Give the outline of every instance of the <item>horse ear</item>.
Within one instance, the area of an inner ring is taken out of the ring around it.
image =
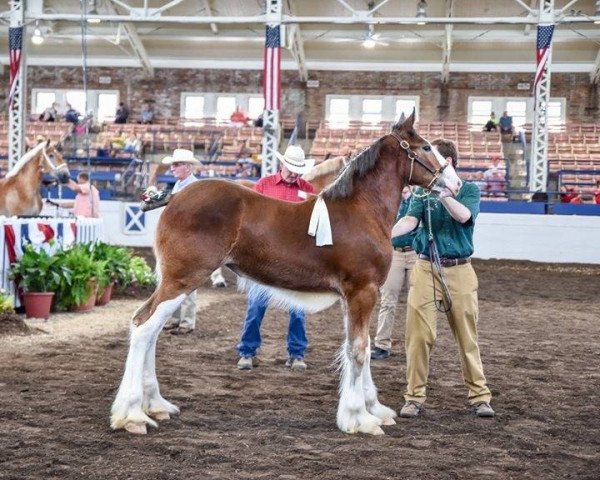
[[[396,123],[392,128],[392,130],[401,130],[399,129],[408,130],[412,130],[413,128],[414,121],[415,115],[415,110],[413,107],[413,111],[411,115],[407,118],[405,117],[404,112],[402,112],[400,117]]]

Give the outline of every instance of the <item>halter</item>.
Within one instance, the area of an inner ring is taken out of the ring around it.
[[[408,157],[411,162],[410,167],[410,171],[407,183],[409,183],[412,177],[414,166],[415,161],[418,163],[430,173],[433,175],[433,178],[429,184],[425,188],[426,190],[430,190],[430,187],[435,184],[449,163],[447,162],[436,170],[433,169],[419,157],[416,154],[410,147],[409,143],[405,140],[398,137],[395,132],[391,132],[391,134],[399,143],[401,148],[406,152]],[[429,145],[431,144],[427,142]]]
[[[42,151],[42,152],[44,159],[49,166],[53,173],[56,172],[61,169],[66,169],[68,173],[68,167],[66,163],[57,166],[54,163],[48,155],[45,146]]]

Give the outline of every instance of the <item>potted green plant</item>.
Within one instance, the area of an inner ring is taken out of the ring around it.
[[[57,300],[60,308],[80,312],[86,312],[92,309],[95,303],[96,295],[99,281],[105,281],[105,268],[106,262],[96,260],[89,254],[89,245],[81,244],[76,244],[71,248],[60,253],[59,257],[62,266],[70,272],[69,278],[63,277],[64,281],[60,283],[58,291]]]
[[[93,259],[105,263],[104,273],[98,278],[98,291],[96,299],[96,305],[106,305],[110,300],[114,284],[128,275],[128,268],[131,256],[127,249],[102,242],[97,242],[90,245],[90,253]]]
[[[27,318],[42,318],[46,319],[49,317],[53,298],[60,282],[62,277],[69,277],[69,272],[61,265],[57,255],[51,255],[43,249],[36,250],[33,245],[29,244],[24,246],[23,254],[17,262],[13,263],[10,270],[10,277],[14,280],[22,291],[22,297]]]

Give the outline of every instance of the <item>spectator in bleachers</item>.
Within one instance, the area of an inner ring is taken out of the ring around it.
[[[125,147],[125,143],[127,139],[122,130],[118,130],[114,136],[110,139],[111,149],[112,147],[111,156],[115,157],[114,156]]]
[[[478,187],[481,193],[487,195],[487,190],[488,184],[485,180],[484,177],[484,172],[480,171],[478,172],[474,172],[472,176],[472,180],[474,184]]]
[[[64,118],[66,122],[69,122],[74,124],[74,125],[78,124],[80,115],[80,113],[74,108],[69,104],[67,104],[67,110],[66,110]]]
[[[581,195],[577,193],[575,187],[571,186],[566,186],[561,187],[560,200],[561,203],[578,204],[583,203]]]
[[[264,127],[263,126],[264,121],[263,120],[263,115],[261,114],[254,122],[254,126],[260,128]]]
[[[143,124],[152,124],[153,122],[154,117],[154,113],[150,105],[148,103],[144,105],[140,114],[140,123]]]
[[[488,132],[495,131],[497,131],[498,122],[495,116],[495,112],[491,112],[490,118],[487,122],[484,127],[484,130]]]
[[[499,121],[500,128],[500,132],[503,134],[513,134],[513,121],[512,116],[509,116],[507,111],[504,111],[502,116]]]
[[[499,157],[492,157],[492,166],[485,171],[483,175],[483,178],[486,184],[486,190],[490,196],[502,196],[505,191],[506,183],[506,172]]]
[[[124,103],[125,102],[120,102],[119,106],[116,112],[114,123],[117,124],[126,124],[129,116],[129,110]]]
[[[248,120],[247,116],[246,115],[243,111],[241,111],[239,107],[236,107],[236,110],[231,114],[230,118],[230,122],[232,126],[234,126],[241,127],[246,125]]]
[[[39,120],[45,122],[54,122],[57,120],[58,116],[58,105],[55,101],[51,106],[46,108],[39,117]]]
[[[596,188],[593,193],[594,197],[594,203],[596,204],[600,204],[600,180],[597,180],[596,183]]]
[[[140,134],[131,132],[125,141],[122,152],[126,153],[139,154],[141,151],[142,143]]]

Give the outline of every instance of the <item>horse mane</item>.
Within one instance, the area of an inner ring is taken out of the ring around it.
[[[374,143],[352,159],[347,164],[340,172],[336,180],[323,191],[323,199],[333,200],[348,198],[353,193],[353,181],[355,176],[360,178],[375,167],[379,156],[382,139],[379,139]]]
[[[46,146],[46,142],[42,142],[37,145],[24,154],[15,164],[11,170],[6,174],[5,178],[10,178],[16,176],[25,165],[31,160],[36,157],[39,152]]]
[[[334,158],[328,159],[319,164],[315,166],[307,173],[302,176],[302,180],[303,179],[310,182],[317,178],[339,170],[342,163],[343,166],[343,157],[336,157]]]

